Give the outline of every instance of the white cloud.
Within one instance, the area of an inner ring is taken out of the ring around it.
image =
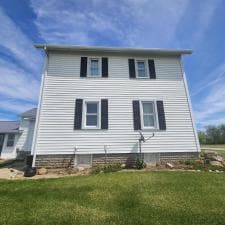
[[[36,66],[39,65],[41,61],[40,55],[34,47],[32,42],[21,30],[5,13],[1,7],[0,8],[0,19],[1,23],[0,28],[0,46],[4,47],[5,48],[9,51],[10,51],[12,57],[15,57],[21,64],[23,66],[27,69],[32,72],[36,72],[40,69]]]
[[[55,43],[80,44],[98,44],[105,43],[105,39],[120,45],[135,45],[153,47],[165,46],[172,43],[172,38],[174,37],[176,28],[186,8],[188,0],[176,0],[160,1],[156,0],[148,1],[136,1],[132,0],[124,1],[102,1],[104,0],[87,1],[83,4],[78,5],[73,1],[61,2],[54,0],[44,1],[46,0],[36,1],[32,0],[31,5],[37,16],[36,23],[42,38],[48,42]]]
[[[198,93],[197,91],[195,94],[196,95],[205,90],[207,94],[200,100],[197,106],[196,104],[196,110],[195,112],[197,121],[201,126],[211,124],[216,124],[223,123],[225,119],[225,103],[224,99],[225,99],[225,63],[223,64],[222,64],[214,71],[210,74],[213,74],[215,78],[209,82],[210,83],[204,85],[201,89],[201,86]]]
[[[199,83],[198,86],[195,91],[192,92],[192,96],[193,96],[197,95],[206,89],[217,84],[222,81],[225,77],[225,62],[224,62],[219,65],[217,65],[215,69],[207,74],[205,74],[203,82]]]
[[[1,119],[12,119],[13,114],[20,113],[35,105],[37,101],[39,89],[40,79],[41,58],[41,54],[34,48],[32,40],[28,38],[11,18],[5,13],[0,6],[0,19],[1,23],[0,28],[0,50],[3,52],[2,55],[7,52],[7,57],[2,57],[0,60],[0,72],[1,76],[0,83],[0,103]],[[9,112],[6,114],[2,113],[4,112]]]
[[[1,76],[0,83],[0,92],[1,98],[12,98],[27,101],[36,102],[38,97],[39,86],[40,82],[29,74],[15,65],[8,62],[9,61],[1,60],[0,58],[0,72]]]
[[[7,111],[17,113],[18,115],[32,108],[36,107],[36,105],[34,104],[21,101],[19,101],[11,99],[6,99],[0,102],[0,108],[4,109],[4,111]]]

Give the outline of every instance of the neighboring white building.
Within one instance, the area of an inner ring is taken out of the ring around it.
[[[18,157],[22,157],[25,155],[29,155],[31,151],[33,137],[34,129],[36,114],[36,108],[27,111],[21,114],[20,119],[20,121],[0,121],[0,158],[3,159],[13,159]]]
[[[37,48],[44,48],[46,55],[46,61],[45,70],[43,75],[38,114],[32,152],[34,156],[33,166],[58,167],[63,167],[71,165],[104,163],[105,161],[112,162],[133,163],[140,151],[139,146],[140,130],[147,139],[154,131],[155,136],[142,144],[142,154],[146,162],[154,162],[197,158],[200,150],[196,131],[191,110],[191,105],[185,76],[181,62],[181,55],[186,54],[191,54],[190,50],[143,49],[123,48],[91,47],[68,46],[36,45]]]

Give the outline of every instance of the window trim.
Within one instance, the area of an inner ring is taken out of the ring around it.
[[[15,134],[8,134],[7,137],[6,147],[13,147],[15,144]],[[9,139],[9,135],[13,135],[13,139]],[[14,143],[11,145],[9,145],[9,141],[12,142]]]
[[[82,125],[82,129],[100,129],[101,127],[101,101],[99,100],[92,99],[94,100],[89,99],[91,100],[84,100],[83,109],[82,117],[83,119],[82,118],[83,123]],[[98,109],[97,116],[97,126],[88,126],[86,125],[87,107],[87,103],[97,103],[98,107],[96,108]]]
[[[102,66],[102,61],[100,57],[88,57],[88,66],[87,73],[87,77],[92,78],[98,78],[102,76],[101,73],[102,75],[102,68],[101,64]],[[98,60],[98,75],[93,76],[92,74],[91,76],[91,61],[94,60]]]
[[[156,100],[141,100],[139,101],[140,109],[141,125],[141,129],[144,130],[157,130],[159,129],[158,118],[158,114]],[[155,126],[148,127],[144,126],[144,116],[143,107],[143,103],[153,103],[154,112]]]
[[[136,78],[139,79],[149,79],[150,77],[148,67],[148,63],[146,59],[135,59],[135,70]],[[138,62],[144,62],[145,70],[145,75],[147,76],[143,77],[140,77],[138,73]]]

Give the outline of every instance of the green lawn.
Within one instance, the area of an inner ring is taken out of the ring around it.
[[[54,225],[61,224],[65,225],[74,224],[86,224],[90,225],[94,224],[99,225],[103,224],[126,225],[132,224],[141,225],[153,225],[164,224],[171,225],[175,224],[179,225],[204,224],[213,225],[217,224],[220,225],[225,224],[225,173],[193,172],[161,172],[121,172],[75,177],[70,177],[57,179],[53,179],[10,181],[0,180],[0,224],[30,225],[35,224],[41,225],[50,224]]]

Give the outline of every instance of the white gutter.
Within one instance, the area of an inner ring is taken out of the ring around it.
[[[48,48],[44,47],[45,53],[46,53],[44,65],[43,70],[41,84],[40,88],[39,99],[37,111],[35,126],[34,131],[32,146],[31,154],[33,155],[32,167],[35,167],[36,155],[36,147],[38,131],[39,130],[40,116],[41,109],[43,97],[43,92],[45,77],[47,73],[48,62],[48,58],[47,49]]]
[[[126,47],[122,48],[116,47],[94,46],[85,46],[67,45],[63,45],[43,44],[35,44],[37,45],[33,45],[37,48],[47,48],[47,50],[67,51],[87,52],[91,52],[110,53],[131,54],[147,54],[166,55],[173,55],[178,56],[184,54],[191,54],[193,50],[187,49],[170,49],[150,48],[130,48]]]

